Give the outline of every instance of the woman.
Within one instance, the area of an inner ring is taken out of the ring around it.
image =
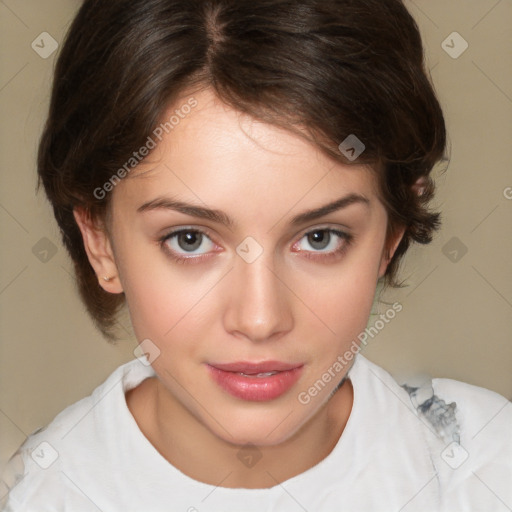
[[[505,510],[512,502],[508,481],[512,475],[511,410],[506,399],[490,391],[442,378],[420,388],[400,387],[387,372],[359,355],[378,283],[395,286],[399,262],[412,242],[429,243],[441,219],[428,205],[435,191],[430,172],[445,153],[444,117],[423,66],[423,48],[416,24],[399,0],[266,0],[255,2],[227,0],[117,0],[109,2],[86,0],[75,19],[57,62],[49,117],[40,143],[38,171],[75,267],[81,297],[102,333],[110,340],[117,311],[126,303],[140,347],[140,358],[119,367],[94,393],[61,412],[50,425],[32,434],[13,457],[6,480],[10,491],[4,510],[367,510]],[[402,304],[394,303],[380,318],[383,323],[400,313]]]

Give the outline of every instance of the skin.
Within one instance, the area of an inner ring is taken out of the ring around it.
[[[161,354],[151,363],[158,377],[147,379],[126,394],[127,405],[145,436],[170,463],[195,480],[224,487],[269,488],[316,465],[333,450],[351,413],[353,390],[350,378],[333,394],[350,367],[345,367],[307,404],[300,403],[297,396],[315,383],[367,326],[378,279],[382,276],[403,233],[386,242],[387,213],[377,197],[375,178],[365,166],[336,163],[302,138],[281,129],[258,122],[229,108],[207,89],[194,95],[199,105],[167,135],[148,158],[114,189],[107,225],[96,224],[80,209],[74,209],[89,258],[102,287],[111,293],[124,292],[137,340],[150,339]],[[204,363],[273,360],[305,364],[300,380],[280,398],[264,402],[249,402],[229,395],[212,380]],[[231,227],[166,208],[137,212],[142,204],[163,196],[225,212],[236,224]],[[295,227],[289,223],[295,215],[327,204],[353,192],[367,198],[368,204],[357,203]],[[207,233],[200,246],[187,253],[187,245],[175,238],[162,244],[159,239],[177,228],[195,228]],[[252,264],[237,255],[236,248],[250,235],[264,251]],[[307,234],[318,232],[328,238],[327,228],[337,229],[354,236],[350,244],[334,234],[325,248],[319,248]],[[255,444],[262,458],[250,469],[236,457],[242,445]],[[183,265],[170,258],[166,246],[182,257],[207,256],[201,261],[187,260]],[[107,283],[102,276],[116,276]]]

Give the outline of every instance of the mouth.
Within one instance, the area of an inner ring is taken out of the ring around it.
[[[241,362],[222,364],[218,363],[207,364],[207,367],[214,382],[231,395],[237,398],[248,401],[267,401],[275,399],[286,393],[299,380],[304,364],[291,364],[275,361],[269,361],[260,363]]]

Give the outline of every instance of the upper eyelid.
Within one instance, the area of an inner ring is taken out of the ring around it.
[[[184,227],[173,228],[171,229],[160,237],[161,240],[166,240],[183,232],[197,232],[207,236],[209,238],[215,243],[215,236],[211,237],[209,228],[201,227],[184,226]]]
[[[304,228],[294,235],[295,236],[301,235],[302,236],[312,232],[324,230],[328,231],[330,230],[339,231],[343,231],[350,235],[351,229],[346,226],[337,225],[333,226],[332,223],[325,223],[309,228]],[[171,228],[167,233],[163,235],[163,238],[167,238],[182,232],[186,232],[189,231],[194,232],[198,232],[206,235],[210,237],[211,230],[204,226],[191,226],[183,225],[185,226]],[[215,238],[215,235],[212,237]]]
[[[303,230],[299,231],[298,235],[304,236],[312,232],[319,231],[337,231],[342,232],[348,235],[352,234],[351,233],[351,229],[346,226],[336,225],[328,225],[329,223],[323,224],[325,225],[319,224],[318,226],[311,228],[307,228]]]

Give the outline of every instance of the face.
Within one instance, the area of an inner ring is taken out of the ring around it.
[[[348,348],[367,325],[378,278],[384,274],[387,262],[384,249],[387,220],[386,211],[377,198],[375,179],[364,166],[337,164],[301,138],[286,131],[256,121],[230,109],[207,90],[193,96],[198,104],[164,137],[147,162],[142,163],[114,188],[111,206],[110,233],[116,267],[138,341],[149,339],[160,355],[151,363],[169,399],[218,437],[232,443],[266,445],[284,442],[317,414],[350,367],[339,369],[321,391],[305,400],[304,395]]]

